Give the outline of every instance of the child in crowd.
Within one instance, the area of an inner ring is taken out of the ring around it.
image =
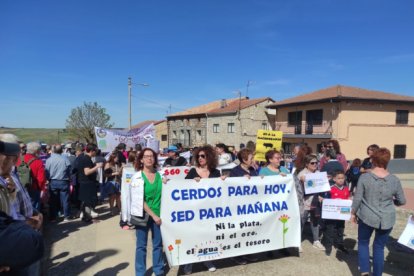
[[[332,246],[335,245],[337,249],[347,254],[348,254],[348,250],[344,246],[344,242],[343,238],[344,234],[345,222],[344,220],[338,220],[326,219],[325,222],[326,230],[324,234],[326,253],[327,256],[330,256],[332,251]],[[349,189],[345,184],[345,175],[343,171],[335,171],[333,174],[333,179],[335,184],[331,187],[330,198],[333,199],[342,199],[344,200],[349,199],[350,195]]]
[[[351,166],[348,171],[347,170],[346,177],[347,181],[350,186],[350,192],[352,196],[354,192],[355,187],[356,188],[359,178],[361,175],[361,163],[362,165],[361,159],[357,158],[355,159],[354,159]]]

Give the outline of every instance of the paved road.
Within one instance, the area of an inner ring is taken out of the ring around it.
[[[98,210],[101,214],[102,222],[95,224],[85,225],[78,220],[66,223],[48,224],[45,233],[49,253],[44,265],[46,275],[134,275],[135,231],[121,230],[118,226],[119,218],[110,216],[106,206],[101,206]],[[264,253],[260,255],[260,261],[246,265],[236,265],[229,260],[222,260],[215,262],[219,269],[213,275],[344,275],[357,275],[356,227],[347,222],[346,229],[346,244],[351,250],[350,255],[344,255],[339,252],[327,258],[323,252],[314,249],[307,238],[303,243],[304,253],[299,257],[294,255],[287,257],[277,253],[271,258]],[[405,226],[409,213],[404,210],[399,210],[398,221],[391,235],[392,237],[386,251],[385,275],[414,275],[414,254],[406,252],[395,242]],[[194,269],[194,275],[212,275],[200,264],[195,264]],[[183,275],[177,268],[173,268],[168,271],[168,275]],[[147,261],[149,269],[151,266],[150,253]],[[151,275],[151,271],[148,271],[147,275]]]

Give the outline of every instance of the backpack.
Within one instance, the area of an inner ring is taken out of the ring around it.
[[[17,171],[19,176],[20,181],[23,187],[27,190],[29,190],[31,187],[32,183],[32,179],[30,166],[32,162],[36,160],[36,158],[33,158],[26,163],[24,160],[22,157],[20,165],[17,167]]]

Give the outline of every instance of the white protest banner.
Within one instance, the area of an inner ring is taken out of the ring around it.
[[[123,169],[121,187],[122,192],[121,195],[121,200],[123,203],[121,206],[121,216],[123,221],[130,221],[130,215],[143,216],[143,211],[144,189],[144,182],[142,176],[140,172],[136,172],[133,167],[124,167]]]
[[[159,154],[158,159],[158,164],[161,168],[162,167],[165,161],[168,157],[166,156],[160,156]]]
[[[219,178],[201,179],[198,183],[194,180],[172,180],[163,186],[161,209],[161,230],[164,248],[169,264],[174,266],[178,265],[225,258],[290,247],[300,247],[301,229],[298,201],[292,176],[269,176],[264,178],[258,177],[241,177],[227,178],[223,181]]]
[[[408,219],[407,225],[406,226],[403,232],[397,242],[408,247],[414,250],[414,225],[413,216],[411,215]]]
[[[176,167],[166,167],[162,168],[160,172],[162,176],[166,178],[171,180],[174,179],[184,179],[188,173],[191,168],[192,167],[184,166],[178,166]]]
[[[351,212],[352,200],[334,199],[324,199],[322,202],[322,217],[323,219],[344,220],[349,220],[351,216]]]
[[[130,131],[111,129],[107,129],[103,128],[95,127],[95,131],[97,142],[98,148],[103,152],[110,152],[114,150],[119,143],[125,143],[128,149],[130,147],[134,148],[135,144],[139,144],[143,147],[146,147],[150,145],[152,140],[155,140],[155,129],[153,124],[150,124],[138,129],[131,129]]]
[[[326,172],[314,172],[316,173],[311,173],[305,174],[305,181],[304,186],[305,190],[305,194],[311,194],[323,192],[330,191],[330,187],[328,178]]]
[[[230,170],[237,166],[234,162],[231,162],[231,163],[219,166],[217,166],[217,169],[221,171],[226,170]]]

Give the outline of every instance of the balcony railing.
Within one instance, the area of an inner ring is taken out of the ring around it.
[[[284,132],[286,134],[292,134],[299,135],[304,134],[308,135],[323,134],[332,134],[332,125],[331,121],[323,121],[321,125],[315,125],[304,121],[299,124],[293,125],[291,125],[286,122],[276,122],[275,125],[275,130],[279,130]]]

